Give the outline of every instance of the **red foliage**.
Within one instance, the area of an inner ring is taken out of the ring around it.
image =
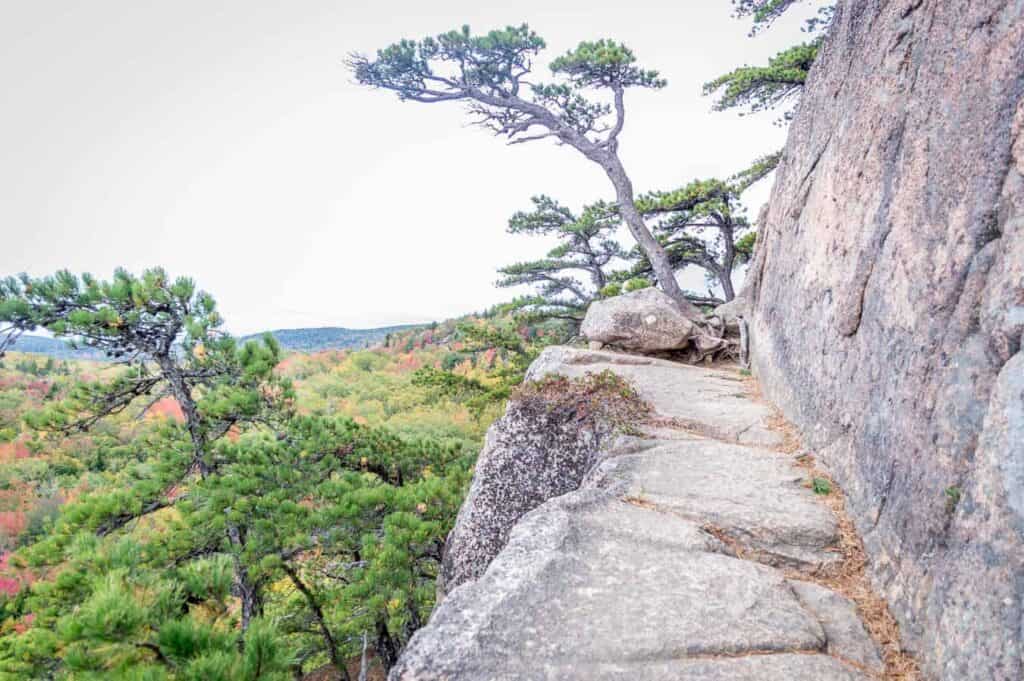
[[[0,553],[0,571],[10,576],[0,576],[0,592],[4,593],[11,596],[15,595],[26,585],[30,584],[34,581],[31,574],[26,572],[16,572],[9,564],[10,552]],[[34,615],[28,614],[21,620],[27,627],[34,619]]]
[[[31,457],[31,452],[24,442],[18,441],[13,442],[0,443],[0,461],[9,461],[17,459],[23,459]]]
[[[412,352],[401,355],[399,360],[399,364],[402,369],[411,370],[416,370],[422,366],[422,361]]]
[[[172,397],[166,397],[153,404],[148,414],[156,416],[160,416],[180,422],[184,422],[184,414],[178,402]]]
[[[35,618],[35,613],[28,613],[22,617],[20,621],[15,624],[14,627],[15,631],[20,634],[25,632],[33,622]]]
[[[25,387],[26,392],[34,398],[42,400],[49,392],[51,388],[51,382],[44,380],[36,380],[28,383]]]
[[[0,533],[14,539],[24,530],[27,525],[27,519],[26,514],[20,511],[0,511]]]
[[[14,596],[21,590],[21,582],[17,579],[14,578],[0,577],[0,592],[7,594],[9,596]]]

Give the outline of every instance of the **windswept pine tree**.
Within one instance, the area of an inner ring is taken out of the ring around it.
[[[658,277],[639,247],[627,254],[612,237],[622,222],[614,204],[600,201],[585,207],[579,217],[547,196],[534,198],[535,211],[517,213],[510,221],[509,232],[555,236],[561,241],[544,259],[517,264],[500,269],[500,286],[537,285],[537,295],[514,300],[511,306],[535,318],[561,319],[575,326],[581,321],[589,304],[597,298],[643,287]],[[757,159],[750,167],[725,180],[713,179],[696,180],[676,190],[650,192],[637,197],[636,205],[665,250],[674,273],[693,266],[703,269],[711,286],[720,286],[725,302],[736,296],[733,274],[752,254],[755,236],[741,199],[746,190],[775,170],[781,156],[780,152]],[[723,302],[715,297],[688,293],[689,300],[704,306]],[[610,270],[610,263],[634,261],[632,267]]]
[[[536,59],[546,46],[544,40],[525,24],[474,36],[467,27],[418,41],[404,40],[378,51],[375,57],[357,54],[350,56],[349,65],[359,83],[395,92],[401,100],[425,103],[461,102],[468,105],[476,123],[515,144],[548,139],[573,148],[602,169],[614,188],[618,213],[657,274],[662,289],[676,301],[682,311],[695,320],[703,320],[702,312],[688,300],[674,277],[667,253],[652,233],[636,206],[633,184],[619,155],[620,136],[626,123],[625,92],[633,88],[660,90],[667,82],[656,71],[639,67],[632,49],[612,40],[585,41],[549,64],[556,82],[544,83],[529,79]],[[598,97],[607,96],[609,104]]]
[[[534,211],[513,214],[508,226],[508,233],[553,237],[559,242],[543,259],[513,264],[499,269],[502,278],[497,282],[500,287],[531,285],[536,287],[536,295],[517,299],[514,303],[517,308],[527,313],[529,320],[558,319],[568,323],[572,330],[578,328],[588,306],[611,281],[611,263],[625,259],[627,254],[612,236],[622,222],[614,206],[602,202],[587,206],[578,216],[548,196],[533,197]]]

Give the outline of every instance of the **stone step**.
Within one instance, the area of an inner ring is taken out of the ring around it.
[[[788,457],[767,448],[780,441],[766,422],[772,413],[721,372],[608,353],[561,348],[546,351],[530,371],[534,378],[550,371],[571,375],[608,368],[629,379],[662,417],[711,419],[704,428],[661,428],[604,443],[596,463],[575,490],[547,500],[515,521],[501,550],[477,579],[459,585],[440,603],[427,626],[413,638],[390,678],[395,681],[589,680],[779,680],[851,681],[873,678],[882,671],[881,660],[852,603],[839,594],[808,581],[817,570],[839,561],[837,520],[804,484],[804,475]],[[516,462],[515,453],[492,452],[505,466],[488,466],[489,475],[500,475]],[[719,412],[733,414],[725,427],[714,420]],[[697,432],[725,433],[722,439],[699,436]],[[508,478],[522,484],[522,470]]]
[[[843,621],[851,608],[824,608],[830,615],[828,628],[807,602],[828,603],[817,594],[803,596],[780,570],[724,554],[721,542],[692,522],[624,502],[600,490],[583,490],[552,500],[524,517],[515,527],[507,545],[479,580],[456,589],[439,607],[428,627],[417,635],[402,660],[399,679],[615,679],[641,673],[633,678],[785,679],[854,679],[868,678],[840,659],[858,661],[873,647],[857,620]],[[850,630],[845,639],[830,640],[829,632]]]
[[[828,508],[813,498],[806,488],[806,474],[776,452],[704,439],[653,441],[652,446],[641,453],[610,457],[602,463],[591,477],[594,484],[603,485],[612,480],[625,485],[623,496],[659,511],[678,515],[730,538],[737,553],[772,565],[803,570],[817,570],[841,561],[842,557],[835,549],[838,539],[836,520]]]

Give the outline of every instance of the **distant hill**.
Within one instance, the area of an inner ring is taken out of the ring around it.
[[[367,345],[373,345],[383,341],[389,333],[404,331],[415,328],[420,325],[398,325],[394,326],[366,329],[351,329],[339,327],[330,327],[274,330],[270,332],[286,351],[311,352],[332,349],[362,348]],[[61,359],[103,359],[105,355],[90,348],[72,349],[66,341],[40,336],[26,335],[21,337],[11,349],[17,352],[42,354]],[[257,340],[262,337],[264,333],[259,333],[241,337],[240,341]]]
[[[104,359],[104,354],[90,348],[82,348],[74,349],[70,347],[66,341],[42,336],[24,335],[19,338],[11,349],[17,352],[41,354],[64,360],[73,359]]]
[[[270,332],[284,349],[302,352],[311,352],[332,349],[362,348],[367,345],[373,345],[383,341],[388,334],[408,330],[423,325],[398,325],[394,326],[365,329],[352,329],[340,327],[328,327],[274,330]],[[263,333],[241,337],[241,341],[256,340],[262,337]]]

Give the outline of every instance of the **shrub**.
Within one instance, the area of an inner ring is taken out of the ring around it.
[[[631,292],[651,287],[652,285],[650,281],[644,278],[632,278],[625,283],[624,290],[627,292]]]
[[[635,388],[624,379],[607,369],[599,373],[588,372],[583,377],[571,378],[557,374],[549,375],[540,380],[526,383],[515,389],[510,397],[523,406],[545,412],[550,415],[576,421],[582,425],[596,426],[600,429],[630,431],[650,414],[650,406],[640,397]]]

